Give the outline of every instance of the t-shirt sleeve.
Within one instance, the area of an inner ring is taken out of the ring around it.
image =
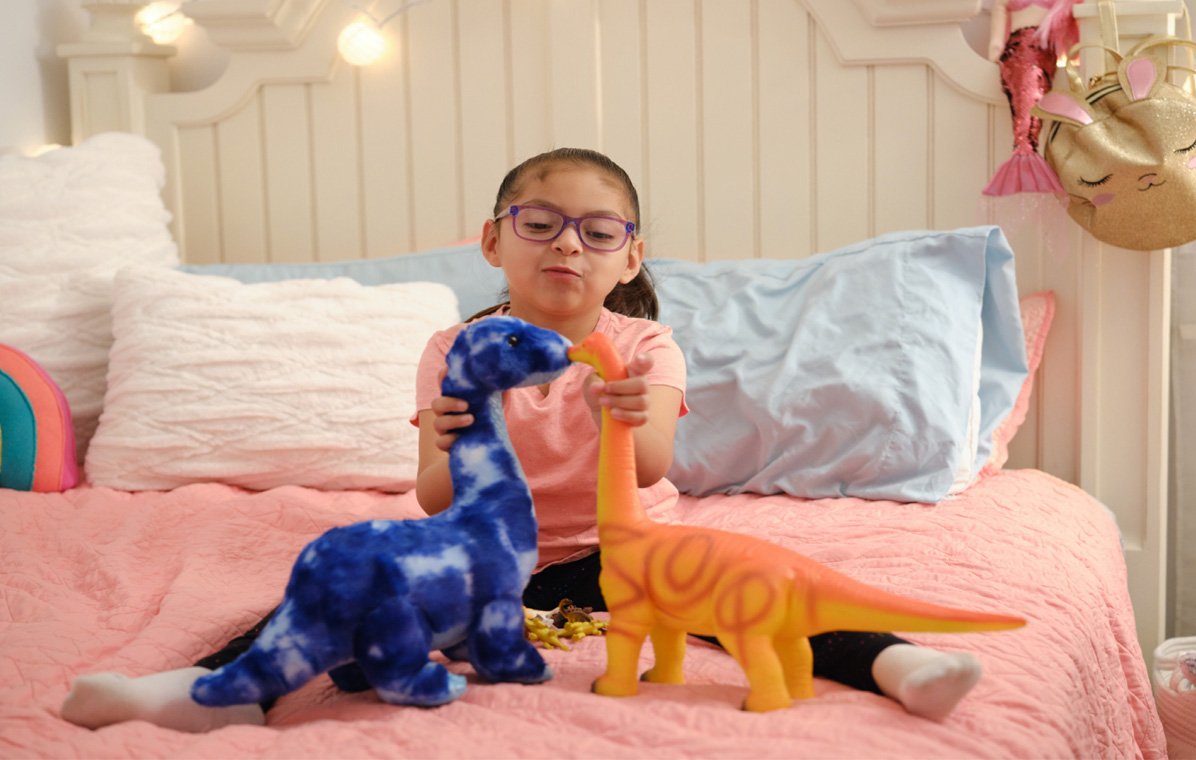
[[[672,337],[672,328],[654,323],[648,323],[653,326],[645,331],[633,349],[633,353],[648,353],[654,358],[654,364],[647,377],[650,385],[661,385],[675,388],[682,392],[682,399],[679,416],[684,416],[689,411],[685,401],[686,379],[686,366],[683,352]]]
[[[447,353],[455,338],[456,330],[436,332],[428,341],[418,363],[416,377],[416,402],[415,411],[409,421],[418,428],[419,422],[419,412],[430,409],[433,400],[441,395],[439,377],[440,370],[445,366]]]

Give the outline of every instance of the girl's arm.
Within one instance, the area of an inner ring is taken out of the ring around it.
[[[448,450],[456,436],[453,430],[473,423],[472,415],[451,413],[461,412],[468,408],[466,402],[450,397],[441,396],[433,400],[430,410],[419,412],[419,425],[420,431],[416,489],[417,500],[426,513],[432,515],[443,511],[451,505],[453,493],[449,463]],[[439,379],[443,380],[444,369]]]
[[[638,483],[641,488],[653,485],[665,476],[673,461],[673,445],[683,392],[670,386],[649,385],[646,375],[654,364],[651,354],[641,353],[633,357],[627,364],[629,378],[605,384],[595,375],[588,376],[583,387],[585,399],[600,426],[600,408],[609,407],[613,417],[633,425]]]

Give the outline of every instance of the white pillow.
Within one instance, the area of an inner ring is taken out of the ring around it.
[[[130,267],[118,273],[113,290],[113,343],[103,415],[85,462],[88,478],[94,484],[127,490],[161,490],[201,481],[219,481],[256,490],[291,484],[324,489],[409,490],[415,483],[419,431],[409,421],[415,407],[415,377],[418,360],[432,332],[459,322],[457,300],[450,288],[439,283],[411,283],[366,287],[346,278],[245,284],[232,279],[147,267]]]
[[[141,263],[172,267],[178,264],[177,249],[168,228],[170,216],[160,197],[165,175],[158,148],[145,138],[125,133],[105,133],[86,140],[77,147],[58,149],[34,158],[12,154],[0,157],[0,343],[17,348],[35,360],[60,386],[71,408],[80,462],[95,428],[104,395],[108,353],[112,340],[110,324],[111,284],[115,271],[129,264]]]

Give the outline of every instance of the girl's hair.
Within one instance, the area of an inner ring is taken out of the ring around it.
[[[632,222],[636,224],[637,236],[641,229],[640,210],[637,192],[629,176],[620,166],[603,154],[593,150],[574,148],[560,148],[533,157],[518,165],[505,176],[499,188],[493,213],[496,217],[515,199],[529,178],[541,180],[563,164],[571,164],[577,167],[592,168],[602,172],[625,192],[632,210]],[[619,283],[605,299],[604,306],[613,312],[627,316],[654,320],[658,317],[659,306],[652,277],[646,266],[642,264],[635,278],[627,283]],[[466,321],[471,321],[494,312],[510,301],[508,301],[477,313]],[[502,297],[509,295],[505,289]]]

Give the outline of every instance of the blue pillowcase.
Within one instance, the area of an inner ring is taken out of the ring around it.
[[[295,279],[329,279],[347,277],[367,286],[409,282],[435,282],[449,285],[458,297],[460,313],[465,319],[484,309],[498,304],[506,282],[501,270],[490,265],[481,255],[479,242],[384,258],[333,262],[191,265],[180,267],[184,271],[198,274],[224,276],[246,283],[272,282]]]
[[[688,361],[687,402],[692,412],[679,421],[670,479],[685,493],[783,493],[812,498],[844,496],[934,503],[949,494],[960,460],[970,453],[967,432],[973,396],[977,341],[982,334],[979,443],[971,470],[978,473],[991,452],[993,431],[1012,409],[1027,372],[1012,252],[999,227],[893,233],[832,252],[797,260],[750,260],[702,263],[650,258],[661,305],[660,322],[670,325]],[[327,263],[184,266],[184,270],[254,282],[346,276],[368,285],[418,281],[444,282],[456,291],[464,317],[497,303],[505,283],[501,271],[484,262],[478,243],[380,259]]]
[[[980,384],[980,437],[972,472],[978,473],[991,452],[993,431],[1012,409],[1027,372],[1012,253],[999,228],[983,227],[945,232],[918,231],[892,234],[801,260],[751,260],[700,264],[673,260],[651,260],[661,303],[660,321],[671,326],[688,362],[687,402],[692,412],[679,421],[670,479],[685,493],[783,493],[812,498],[845,496],[934,503],[948,495],[967,444],[978,340],[983,326]]]

